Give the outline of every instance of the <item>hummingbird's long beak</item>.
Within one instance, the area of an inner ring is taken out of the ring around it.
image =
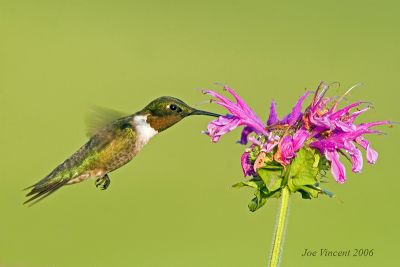
[[[188,115],[203,115],[216,117],[220,117],[221,115],[214,113],[209,112],[207,111],[199,110],[195,110]]]

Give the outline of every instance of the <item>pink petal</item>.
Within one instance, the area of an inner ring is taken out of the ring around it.
[[[308,131],[300,129],[294,134],[293,139],[293,147],[294,151],[296,151],[300,149],[303,145],[305,141],[308,137],[309,135]]]
[[[363,136],[360,136],[355,139],[355,140],[358,144],[366,150],[366,155],[368,163],[373,164],[377,161],[378,155],[378,154],[375,150],[371,148],[369,141],[365,140]]]
[[[355,172],[359,172],[362,170],[363,164],[363,160],[361,151],[358,149],[357,148],[352,141],[346,141],[345,144],[345,149],[349,154],[352,160],[352,171]]]
[[[244,176],[250,176],[254,174],[253,167],[250,161],[249,154],[248,152],[244,152],[242,155],[241,160],[241,164]]]
[[[393,122],[385,120],[387,121],[379,121],[367,123],[364,123],[357,125],[357,129],[361,129],[365,130],[375,126],[381,125],[392,124],[392,123]]]
[[[375,150],[371,148],[369,144],[368,145],[366,151],[366,155],[367,159],[370,164],[375,164],[377,160],[378,156],[378,154]]]
[[[277,135],[273,135],[273,133],[270,133],[268,137],[267,141],[262,150],[263,151],[267,153],[271,152],[279,143],[280,139],[281,138]]]
[[[240,144],[245,145],[248,143],[248,135],[252,133],[254,131],[251,127],[248,126],[244,127],[244,128],[242,132],[241,137],[239,141]]]
[[[220,100],[224,103],[229,104],[227,103],[231,103],[231,101],[220,94],[217,93],[211,90],[205,90],[201,91],[205,94],[208,94]]]
[[[350,132],[355,130],[356,128],[356,126],[354,124],[350,123],[346,123],[342,121],[338,120],[334,121],[333,120],[333,124],[337,127],[341,129],[342,131],[346,132]]]
[[[370,107],[366,107],[366,108],[353,112],[350,117],[348,121],[351,123],[353,123],[358,116],[370,109]]]
[[[339,154],[335,151],[326,151],[325,154],[326,159],[330,161],[331,163],[331,171],[334,178],[338,183],[344,183],[346,179],[345,169],[343,165],[339,160]]]
[[[295,155],[293,145],[293,141],[291,136],[285,136],[282,140],[280,144],[281,158],[285,164],[290,164],[289,159],[293,158]]]
[[[212,142],[218,142],[221,136],[233,130],[239,126],[240,125],[240,121],[237,117],[229,115],[225,115],[227,116],[222,116],[215,120],[209,123],[208,128],[206,134],[210,136],[212,138]]]
[[[301,114],[302,104],[307,97],[308,97],[310,93],[307,91],[304,95],[300,97],[300,98],[296,104],[293,108],[290,114],[287,115],[282,121],[282,123],[292,125],[300,118]]]
[[[272,101],[270,107],[270,112],[269,117],[267,123],[268,127],[269,126],[273,125],[279,122],[278,115],[276,109],[276,105],[275,101]]]
[[[249,114],[253,116],[256,116],[255,112],[246,104],[234,90],[227,86],[224,86],[224,89],[228,91],[235,99],[237,103],[241,108],[241,109],[245,111]]]
[[[330,115],[330,119],[337,119],[345,115],[353,108],[360,105],[361,104],[366,102],[361,101],[357,101],[359,102],[352,103],[345,107],[335,112]],[[337,106],[335,104],[335,106],[333,108]]]
[[[262,122],[246,103],[231,89],[225,86],[224,88],[231,94],[233,95],[237,103],[235,103],[219,94],[213,91],[209,90],[204,90],[203,92],[212,96],[218,99],[220,101],[215,101],[215,103],[227,109],[233,116],[237,117],[240,121],[239,125],[245,125],[251,127],[256,133],[261,134],[268,134],[268,132],[265,128],[264,124]]]

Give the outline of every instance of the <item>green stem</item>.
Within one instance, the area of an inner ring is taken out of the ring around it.
[[[282,190],[280,210],[279,209],[278,219],[277,223],[273,242],[273,246],[270,259],[270,267],[277,267],[280,259],[283,246],[284,237],[288,214],[289,200],[290,193],[288,188],[284,187]]]

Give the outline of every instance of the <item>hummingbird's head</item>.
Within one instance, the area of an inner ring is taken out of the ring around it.
[[[189,106],[185,103],[179,99],[172,97],[164,96],[151,101],[142,111],[138,112],[143,115],[147,115],[147,121],[151,126],[154,129],[159,132],[160,132],[170,127],[178,122],[184,118],[188,116],[195,115],[204,115],[218,117],[221,115],[213,113],[196,109]]]

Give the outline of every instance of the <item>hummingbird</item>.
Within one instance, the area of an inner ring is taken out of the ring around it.
[[[46,176],[35,184],[25,189],[31,189],[25,196],[30,198],[24,202],[32,205],[53,193],[65,185],[70,185],[82,182],[91,178],[95,178],[95,185],[103,190],[107,189],[111,182],[108,174],[126,164],[132,160],[154,136],[174,125],[186,117],[194,115],[204,115],[218,117],[221,115],[196,109],[189,106],[181,100],[168,96],[164,96],[154,100],[141,110],[131,115],[120,117],[106,124],[95,132],[86,143],[71,156],[58,166]]]

